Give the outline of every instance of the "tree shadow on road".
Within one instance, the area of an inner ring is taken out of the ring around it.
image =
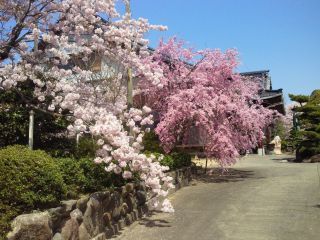
[[[166,220],[160,219],[155,219],[151,217],[161,212],[155,211],[151,211],[153,212],[150,212],[144,217],[139,220],[139,224],[142,225],[144,225],[146,227],[171,227],[170,222]]]
[[[319,208],[320,210],[320,203],[313,206],[315,208]]]
[[[194,178],[197,181],[207,183],[219,183],[236,182],[243,181],[248,178],[252,178],[257,179],[264,178],[255,176],[254,171],[248,170],[228,169],[228,171],[224,171],[224,173],[221,169],[215,168],[213,169],[209,169],[209,170],[207,174],[203,174],[195,175]]]
[[[271,160],[281,162],[296,163],[297,163],[296,160],[297,159],[293,156],[282,156],[284,157],[279,156],[279,157],[271,159]]]

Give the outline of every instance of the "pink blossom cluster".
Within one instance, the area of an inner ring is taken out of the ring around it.
[[[221,166],[227,166],[235,163],[240,151],[251,149],[261,142],[264,137],[263,129],[272,122],[275,115],[274,111],[264,108],[258,95],[259,86],[245,79],[235,72],[238,62],[236,50],[228,50],[224,53],[219,50],[209,50],[195,51],[189,48],[185,48],[183,43],[174,38],[165,43],[161,42],[159,46],[147,61],[153,61],[154,66],[161,67],[164,75],[160,83],[156,85],[146,79],[142,79],[139,84],[141,91],[147,98],[147,103],[160,114],[160,121],[155,130],[159,137],[165,150],[168,152],[177,145],[189,144],[190,139],[197,137],[199,143],[204,149],[207,156],[215,158]],[[200,134],[196,136],[191,134],[193,128]]]

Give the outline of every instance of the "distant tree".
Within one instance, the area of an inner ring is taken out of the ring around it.
[[[296,113],[295,114],[298,121],[298,128],[293,132],[296,136],[297,146],[297,160],[302,160],[310,157],[316,154],[320,154],[320,90],[314,90],[310,96],[296,95],[289,95],[292,101],[297,101],[300,105],[292,110]]]
[[[300,104],[301,107],[304,103],[305,103],[309,101],[309,96],[303,95],[297,95],[289,94],[289,96],[291,100],[296,102]]]

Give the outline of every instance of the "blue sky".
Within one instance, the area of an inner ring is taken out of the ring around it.
[[[206,48],[219,48],[223,50],[230,48],[236,48],[240,54],[241,64],[238,71],[251,71],[269,69],[274,89],[283,88],[286,102],[289,103],[288,93],[301,94],[310,94],[313,89],[320,88],[320,0],[196,0],[131,0],[131,5],[133,17],[144,17],[154,24],[160,24],[168,26],[169,30],[165,32],[151,32],[147,37],[151,40],[150,45],[155,47],[161,37],[165,39],[171,36],[176,36],[184,40],[197,49]]]

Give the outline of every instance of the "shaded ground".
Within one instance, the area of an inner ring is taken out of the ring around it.
[[[211,176],[197,178],[191,186],[182,189],[170,196],[176,211],[175,214],[153,213],[125,229],[116,239],[139,240],[216,240],[220,239],[235,240],[320,240],[320,182],[316,164],[304,163],[290,163],[283,160],[289,160],[291,156],[266,156],[262,157],[250,156],[243,159],[233,168],[222,175],[220,171],[215,170]]]

